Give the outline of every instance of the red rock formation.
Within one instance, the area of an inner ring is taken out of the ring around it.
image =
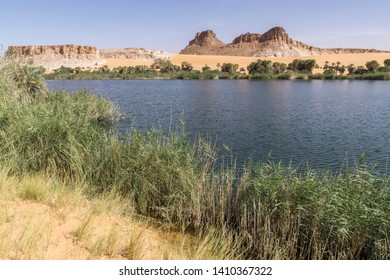
[[[214,32],[210,30],[205,30],[207,31],[199,32],[197,33],[194,39],[190,41],[188,47],[183,50],[179,53],[186,54],[203,54],[203,50],[213,50],[221,48],[225,46],[225,44],[217,38],[215,33]]]
[[[217,47],[224,46],[224,43],[217,38],[215,33],[211,30],[205,30],[207,31],[199,32],[197,33],[195,37],[189,44],[192,45],[196,45],[208,47]]]
[[[248,33],[244,33],[246,34],[242,34],[235,38],[232,43],[234,44],[245,43],[250,43],[259,41],[260,37],[261,39],[262,34]]]
[[[383,52],[382,51],[367,49],[344,49],[340,48],[326,49],[310,46],[290,38],[284,28],[280,27],[274,27],[263,34],[245,33],[235,38],[231,44],[225,44],[218,39],[213,31],[209,30],[197,33],[194,39],[189,42],[189,45],[180,52],[182,54],[213,55],[247,56],[268,57],[293,57],[314,55],[343,53],[344,54],[352,53]]]

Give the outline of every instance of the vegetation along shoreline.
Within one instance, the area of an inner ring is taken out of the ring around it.
[[[382,64],[375,60],[369,61],[363,66],[347,65],[343,65],[339,62],[333,63],[327,61],[321,68],[314,59],[296,59],[288,64],[260,59],[249,64],[246,69],[237,64],[229,63],[217,64],[214,69],[207,65],[202,68],[202,72],[194,69],[190,62],[182,62],[180,66],[173,64],[169,59],[157,59],[149,66],[145,65],[129,66],[122,66],[111,69],[105,65],[96,69],[87,69],[80,67],[73,68],[67,67],[63,67],[54,70],[50,73],[45,73],[45,69],[41,67],[39,69],[44,75],[46,79],[89,79],[93,80],[104,79],[238,79],[261,80],[371,80],[390,80],[390,59],[384,60]],[[317,73],[313,73],[315,69]]]

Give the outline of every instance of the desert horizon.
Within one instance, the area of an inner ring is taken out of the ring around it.
[[[339,62],[343,65],[353,64],[356,66],[364,66],[367,61],[376,60],[381,63],[385,60],[390,58],[390,53],[362,53],[360,54],[330,54],[313,56],[287,57],[255,57],[233,56],[203,55],[172,54],[171,60],[173,64],[179,65],[184,61],[191,63],[195,70],[201,71],[204,66],[206,65],[213,69],[217,69],[217,64],[230,63],[238,64],[240,68],[242,67],[246,69],[249,64],[259,59],[264,60],[269,60],[273,62],[278,62],[287,64],[291,63],[294,59],[314,59],[318,65],[322,68],[327,60],[330,64]],[[149,66],[154,62],[150,60],[120,59],[106,59],[105,64],[111,69],[122,66],[131,66],[144,65]],[[322,69],[313,69],[313,73],[322,73]]]

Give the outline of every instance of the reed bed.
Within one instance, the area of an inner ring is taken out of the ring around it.
[[[110,102],[86,92],[71,94],[64,91],[46,92],[39,90],[32,91],[13,76],[10,65],[15,62],[2,60],[0,65],[0,165],[11,175],[44,174],[77,186],[83,185],[88,195],[95,197],[114,191],[124,200],[131,202],[137,213],[156,219],[174,228],[194,235],[204,240],[210,240],[210,247],[223,251],[225,255],[217,254],[220,258],[267,259],[390,259],[390,192],[388,175],[378,173],[376,169],[368,167],[362,160],[353,167],[333,173],[308,167],[303,170],[275,162],[249,163],[240,172],[234,167],[224,167],[217,164],[216,151],[209,142],[200,138],[193,142],[184,128],[166,132],[156,128],[142,132],[133,127],[125,134],[119,133],[114,123],[120,116],[119,112]],[[92,248],[98,253],[103,250],[100,243]],[[218,239],[227,241],[222,245],[218,243]],[[194,252],[194,258],[199,258],[199,252]],[[201,256],[215,256],[209,252]]]

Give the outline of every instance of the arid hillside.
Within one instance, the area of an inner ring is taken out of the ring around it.
[[[197,33],[194,39],[189,42],[188,46],[183,49],[179,54],[206,55],[240,56],[259,57],[292,57],[311,56],[337,54],[377,53],[385,52],[380,50],[368,49],[344,48],[332,48],[328,49],[310,46],[301,42],[295,40],[291,38],[283,27],[275,27],[262,34],[248,33],[242,34],[235,38],[232,43],[226,44],[219,40],[216,35],[212,30],[208,30]]]

